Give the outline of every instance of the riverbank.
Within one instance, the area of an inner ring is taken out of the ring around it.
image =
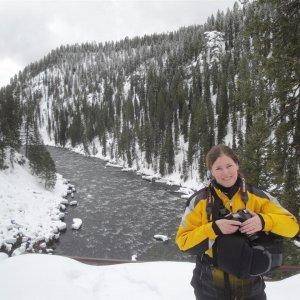
[[[5,162],[8,168],[0,171],[0,250],[14,256],[27,251],[33,252],[37,251],[44,252],[53,252],[46,246],[49,241],[58,239],[61,231],[65,230],[66,224],[62,221],[64,214],[62,211],[64,207],[64,203],[68,202],[65,198],[68,191],[68,185],[61,175],[57,173],[57,181],[53,191],[46,190],[42,182],[36,177],[32,175],[27,160],[20,154],[16,153],[13,164],[9,161]]]
[[[159,173],[150,168],[147,168],[143,165],[133,165],[132,167],[128,167],[126,162],[119,159],[118,160],[112,159],[107,155],[105,157],[102,153],[100,143],[94,140],[94,146],[89,146],[89,155],[87,155],[83,145],[77,145],[73,148],[68,141],[64,148],[59,145],[55,145],[53,141],[49,139],[49,136],[44,136],[43,139],[46,145],[49,146],[56,147],[68,150],[82,155],[87,156],[98,158],[106,162],[106,167],[113,167],[120,168],[124,172],[132,171],[139,175],[142,179],[150,181],[164,184],[172,186],[177,186],[179,187],[177,191],[181,196],[181,198],[189,198],[194,192],[199,190],[205,186],[205,182],[200,182],[197,176],[195,177],[190,177],[185,181],[184,181],[180,172],[173,172],[172,174],[166,175],[162,177]]]

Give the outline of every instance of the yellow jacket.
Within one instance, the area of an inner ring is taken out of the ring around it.
[[[246,206],[242,200],[240,191],[237,191],[231,200],[217,188],[213,187],[218,196],[222,201],[224,206],[231,212],[236,212],[241,209],[247,209],[260,215],[264,222],[263,227],[263,231],[270,232],[281,236],[290,238],[295,236],[299,230],[299,226],[295,217],[288,211],[281,206],[276,199],[267,193],[252,186],[248,185],[247,189],[248,199]],[[217,236],[214,229],[216,225],[208,221],[206,210],[207,200],[207,188],[204,188],[191,197],[187,202],[186,209],[184,214],[176,236],[176,242],[181,251],[188,251],[196,255],[204,251],[212,258],[212,245]]]

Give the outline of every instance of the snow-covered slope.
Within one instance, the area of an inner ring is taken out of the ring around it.
[[[59,237],[59,231],[65,228],[66,224],[60,220],[64,215],[60,210],[62,202],[67,200],[62,198],[67,192],[67,187],[61,175],[57,174],[57,181],[53,191],[45,190],[44,186],[36,177],[31,174],[27,163],[18,153],[15,158],[14,164],[7,169],[0,171],[0,248],[3,247],[9,252],[17,241],[20,247],[15,250],[13,256],[26,250],[31,250],[34,245],[39,242],[46,241]]]
[[[67,70],[65,65],[56,65],[39,73],[34,77],[30,79],[29,84],[33,93],[39,94],[39,108],[40,132],[43,140],[46,145],[55,146],[55,130],[59,136],[60,129],[57,120],[65,114],[69,115],[68,116],[67,126],[70,126],[73,117],[70,111],[70,107],[74,110],[77,102],[82,104],[84,98],[88,105],[104,103],[104,78],[99,78],[99,82],[94,81],[91,83],[97,85],[97,91],[92,91],[88,92],[86,84],[82,83],[80,77],[76,72],[71,73]],[[133,143],[135,151],[132,157],[132,163],[130,169],[153,178],[157,178],[162,182],[181,185],[188,188],[195,190],[202,188],[201,182],[198,170],[198,159],[200,147],[195,154],[195,158],[188,169],[185,176],[183,176],[183,165],[186,165],[188,150],[188,143],[180,132],[174,155],[174,169],[172,173],[162,176],[159,172],[159,156],[153,158],[150,164],[147,163],[145,150],[136,138]],[[191,89],[193,84],[191,75],[197,64],[203,72],[204,63],[208,64],[210,68],[225,54],[224,33],[217,31],[208,31],[204,33],[205,37],[203,41],[205,50],[194,60],[187,61],[182,67],[186,75],[185,83]],[[129,168],[129,163],[127,157],[119,154],[118,138],[113,133],[107,133],[105,144],[96,137],[89,143],[85,146],[81,143],[72,148],[70,139],[66,140],[65,148],[84,154],[88,151],[92,155],[107,160],[124,168]],[[157,57],[149,57],[145,61],[141,61],[131,75],[124,76],[122,83],[123,87],[121,90],[112,89],[111,101],[115,107],[116,103],[116,96],[121,93],[123,95],[122,99],[128,99],[134,104],[134,98],[139,103],[139,96],[135,91],[136,87],[132,84],[132,78],[140,76],[142,78],[147,76],[147,65],[154,64],[158,69],[158,64]],[[95,72],[98,63],[93,54],[79,56],[77,64],[84,67],[83,74]],[[103,65],[101,63],[98,67],[109,69],[109,73],[113,72],[114,68],[112,68],[117,61],[124,63],[123,51],[103,55],[103,60],[108,62]],[[70,94],[66,93],[66,88],[63,83],[69,75],[70,77]],[[56,96],[51,91],[49,78],[56,83]],[[230,133],[226,138],[231,145],[232,134]],[[123,118],[121,113],[120,120],[120,129],[122,129],[123,123]],[[166,68],[166,59],[162,59],[164,68]],[[215,102],[216,95],[212,95],[213,102]],[[104,147],[106,150],[106,155],[102,155]],[[83,113],[81,110],[81,118],[83,124]],[[98,70],[95,74],[99,77]],[[141,116],[145,113],[141,111]],[[131,52],[131,56],[135,51]],[[174,125],[172,131],[174,132]]]

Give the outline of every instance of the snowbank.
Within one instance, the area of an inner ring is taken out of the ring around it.
[[[14,251],[14,255],[18,255],[26,250],[31,250],[34,245],[42,241],[48,241],[59,236],[59,231],[65,228],[66,224],[60,220],[63,215],[60,210],[63,198],[67,193],[67,187],[61,175],[57,174],[57,181],[53,191],[45,190],[44,186],[37,177],[31,175],[28,165],[26,163],[21,166],[16,162],[21,156],[17,154],[14,166],[0,172],[0,248],[4,247],[9,253],[16,242],[20,243],[20,247]]]
[[[125,264],[106,266],[89,266],[68,258],[54,255],[38,254],[28,254],[0,260],[0,298],[7,300],[30,300],[34,299],[53,300],[65,299],[80,300],[118,299],[145,300],[194,299],[193,289],[189,284],[194,264],[183,262],[154,262]],[[267,282],[266,292],[269,300],[296,299],[299,292],[299,286],[300,274],[278,282]]]
[[[0,261],[0,298],[8,300],[24,300],[41,299],[45,300],[62,299],[82,300],[117,299],[145,300],[162,299],[193,299],[193,292],[189,284],[190,277],[192,273],[193,263],[161,262],[138,263],[107,266],[91,266],[80,263],[71,259],[54,255],[32,254],[27,254]]]

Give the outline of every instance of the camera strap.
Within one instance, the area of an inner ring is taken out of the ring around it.
[[[210,184],[207,189],[207,203],[206,210],[208,221],[215,221],[231,212],[225,208],[222,201],[215,191],[214,187]]]

